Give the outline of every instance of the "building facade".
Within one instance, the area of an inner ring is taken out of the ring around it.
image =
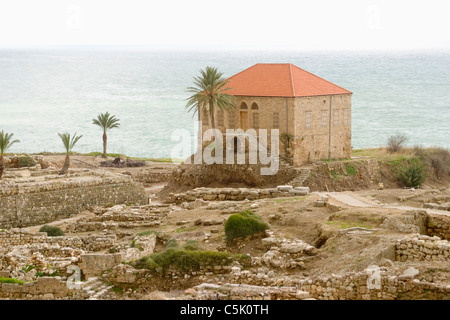
[[[215,127],[225,133],[226,129],[255,129],[258,133],[258,129],[279,129],[279,134],[286,133],[294,137],[291,153],[294,165],[299,165],[321,159],[340,158],[349,158],[351,154],[351,92],[312,74],[291,64],[257,64],[229,78],[229,88],[227,92],[234,95],[237,101],[235,110],[225,111],[215,110]],[[203,114],[199,116],[203,124],[203,130],[210,128],[209,114]],[[280,154],[284,149],[280,147]]]

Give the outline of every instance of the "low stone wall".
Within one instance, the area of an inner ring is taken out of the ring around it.
[[[436,236],[431,237],[423,235],[415,235],[406,237],[397,241],[396,246],[396,260],[404,262],[409,261],[450,261],[450,244],[447,240],[443,240]]]
[[[450,216],[429,215],[427,221],[427,234],[431,236],[437,236],[443,239],[449,240],[450,242]]]
[[[141,171],[136,174],[133,179],[136,181],[148,184],[156,183],[165,182],[169,181],[172,174],[172,172],[157,172],[159,171],[145,169]]]
[[[25,179],[5,180],[0,183],[0,228],[23,227],[42,224],[68,217],[92,206],[126,203],[137,204],[146,204],[148,200],[143,187],[140,183],[132,181],[131,177],[123,175],[103,174],[84,170],[65,176],[50,175]]]
[[[307,299],[310,297],[309,293],[300,290],[294,287],[268,287],[240,284],[230,284],[220,285],[207,283],[203,283],[191,289],[186,290],[186,294],[190,295],[193,300],[300,300]]]
[[[240,272],[233,272],[230,280],[234,283],[242,283],[265,286],[290,287],[294,287],[300,290],[308,292],[312,298],[320,300],[388,300],[411,299],[446,299],[450,298],[450,286],[443,283],[439,284],[428,282],[424,280],[414,279],[415,275],[406,273],[398,275],[390,275],[381,267],[378,282],[374,281],[375,278],[371,278],[373,274],[369,272],[347,273],[343,275],[334,275],[326,277],[320,277],[302,278],[291,276],[277,277],[273,271],[253,273],[247,270]]]
[[[294,187],[288,185],[284,186],[279,186],[276,188],[261,189],[243,188],[198,188],[190,190],[185,193],[173,194],[174,193],[169,194],[169,201],[179,204],[185,202],[191,202],[198,199],[208,201],[225,201],[230,200],[235,201],[250,200],[254,200],[266,198],[288,197],[297,196],[302,196],[306,195],[310,192],[308,187]]]
[[[45,233],[38,232],[38,233],[25,232],[18,229],[13,229],[9,230],[0,230],[0,253],[3,251],[7,251],[13,247],[29,244],[45,244],[49,246],[56,244],[61,247],[67,247],[86,250],[87,251],[98,251],[110,248],[116,243],[116,235],[111,235],[97,234],[86,236],[78,236],[74,237],[68,236],[50,237]]]
[[[73,289],[69,289],[66,282],[59,277],[41,277],[35,281],[22,284],[24,285],[4,283],[0,284],[0,299],[41,299],[76,298],[78,291]]]

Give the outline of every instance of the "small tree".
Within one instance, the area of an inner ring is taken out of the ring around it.
[[[387,147],[388,152],[391,153],[397,152],[403,149],[404,145],[408,140],[408,138],[403,134],[398,134],[391,136],[388,138]]]
[[[186,108],[190,111],[197,112],[200,114],[205,113],[210,116],[211,124],[211,129],[215,130],[215,113],[217,110],[228,111],[236,108],[236,97],[225,92],[231,89],[228,85],[229,80],[223,77],[223,73],[219,72],[217,68],[207,66],[205,70],[200,70],[201,76],[194,78],[194,86],[187,89],[192,95],[187,100]],[[215,143],[217,141],[217,137],[214,130]]]
[[[76,133],[72,136],[68,133],[58,133],[58,134],[62,141],[66,150],[66,156],[64,164],[62,168],[58,173],[58,174],[63,175],[68,173],[68,170],[70,166],[70,153],[75,145],[82,136],[83,135],[77,136],[76,137]]]
[[[102,157],[107,159],[107,136],[106,132],[111,129],[120,127],[119,119],[117,119],[114,115],[110,115],[109,112],[105,112],[107,113],[102,113],[98,114],[97,118],[93,119],[93,123],[103,129],[103,153]]]
[[[0,133],[0,179],[1,179],[5,168],[4,157],[4,152],[14,144],[20,142],[19,140],[14,140],[12,139],[14,135],[15,134],[10,134],[6,133],[2,130]]]

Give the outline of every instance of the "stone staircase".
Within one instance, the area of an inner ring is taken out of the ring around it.
[[[288,183],[286,184],[291,185],[294,187],[298,187],[303,186],[304,181],[310,176],[311,170],[309,169],[304,168],[300,169],[297,169],[298,173],[294,179],[293,179]]]
[[[103,282],[97,277],[92,277],[87,280],[87,281],[83,283],[81,290],[81,296],[87,300],[101,300],[102,296],[104,296],[107,292],[113,288],[113,286],[109,286]]]

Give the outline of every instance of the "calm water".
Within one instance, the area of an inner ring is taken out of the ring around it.
[[[100,112],[109,111],[121,120],[121,128],[110,131],[108,152],[124,153],[130,156],[169,157],[176,142],[171,140],[172,132],[178,128],[185,128],[194,133],[193,117],[185,111],[186,88],[192,84],[192,77],[198,75],[199,70],[209,65],[216,66],[228,77],[258,62],[289,62],[320,76],[353,92],[352,105],[352,144],[354,148],[376,147],[384,144],[388,136],[398,132],[407,134],[411,144],[436,145],[450,148],[450,53],[337,53],[206,51],[191,52],[181,51],[165,52],[139,48],[98,48],[0,49],[0,130],[14,133],[21,142],[12,148],[12,152],[64,151],[57,132],[77,132],[84,135],[75,148],[79,152],[102,151],[102,131],[92,124],[92,118]]]

